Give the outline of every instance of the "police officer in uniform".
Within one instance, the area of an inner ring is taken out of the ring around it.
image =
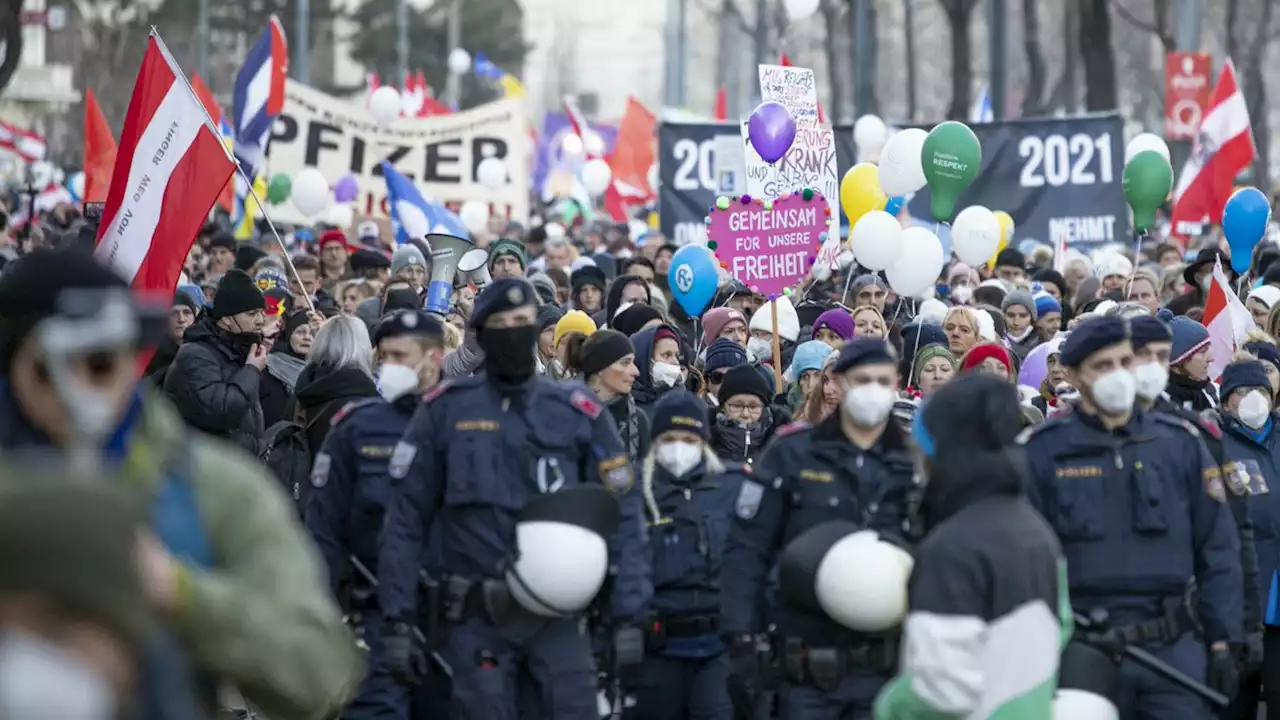
[[[815,427],[801,421],[781,429],[740,489],[725,554],[722,581],[722,628],[729,645],[735,683],[746,686],[760,673],[757,639],[770,622],[765,597],[769,574],[780,551],[805,530],[824,523],[843,520],[888,536],[902,537],[906,528],[908,504],[913,493],[913,465],[904,431],[890,418],[899,382],[895,353],[887,342],[872,338],[854,338],[841,349],[833,368],[844,395],[840,410]],[[856,633],[824,615],[800,609],[781,594],[777,611],[777,635],[773,642],[785,687],[782,694],[783,718],[825,720],[870,718],[874,699],[897,666],[897,636]]]
[[[350,617],[359,619],[358,630],[370,654],[370,671],[356,699],[345,709],[343,718],[410,718],[410,691],[392,678],[383,660],[384,650],[380,634],[381,615],[376,604],[375,578],[367,576],[377,567],[377,541],[390,496],[389,460],[418,404],[419,394],[438,380],[444,353],[444,328],[439,320],[426,312],[405,310],[391,315],[376,327],[373,338],[380,361],[379,386],[384,398],[368,398],[347,405],[334,418],[321,452],[317,455],[311,476],[312,489],[304,519],[325,560],[332,588]]]
[[[1110,316],[1089,320],[1075,329],[1062,345],[1060,358],[1072,385],[1081,392],[1074,411],[1030,430],[1023,436],[1029,465],[1028,496],[1060,538],[1069,574],[1070,596],[1076,612],[1094,621],[1107,620],[1089,631],[1098,645],[1116,650],[1126,644],[1138,645],[1185,674],[1229,696],[1234,693],[1238,673],[1231,645],[1242,640],[1242,576],[1237,529],[1224,500],[1221,473],[1205,446],[1195,425],[1176,417],[1135,407],[1134,353],[1128,321]],[[1121,664],[1120,716],[1140,720],[1200,720],[1211,716],[1201,696],[1127,659]],[[1194,576],[1199,589],[1195,610],[1204,633],[1198,638],[1185,598],[1187,581]]]
[[[610,615],[639,626],[652,593],[641,494],[631,490],[634,474],[616,428],[598,400],[583,384],[555,382],[536,376],[537,300],[532,286],[522,278],[498,278],[477,297],[471,322],[486,359],[481,375],[446,380],[427,393],[391,458],[392,495],[378,562],[379,600],[383,614],[388,666],[401,680],[414,681],[419,674],[413,638],[423,544],[428,531],[439,529],[446,636],[438,653],[453,673],[452,716],[504,720],[518,716],[575,720],[597,719],[596,678],[590,644],[575,616],[549,620],[515,608],[501,580],[517,556],[539,548],[517,547],[517,518],[530,500],[581,484],[608,486],[616,495],[622,519],[609,545]]]

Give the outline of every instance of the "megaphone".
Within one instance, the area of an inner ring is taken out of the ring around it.
[[[482,288],[492,281],[488,266],[488,252],[483,249],[478,248],[467,251],[457,263],[457,270],[460,276],[466,281],[474,284],[478,288]]]
[[[469,240],[441,233],[433,233],[426,236],[431,252],[432,267],[427,296],[426,308],[428,312],[443,315],[447,313],[459,262],[466,253],[475,247]]]

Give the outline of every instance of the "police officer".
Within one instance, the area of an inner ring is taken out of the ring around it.
[[[709,448],[710,431],[705,402],[692,394],[678,389],[663,396],[653,408],[653,447],[642,466],[640,487],[645,503],[653,559],[654,591],[648,634],[650,652],[637,672],[633,686],[635,705],[627,715],[650,720],[679,720],[688,717],[710,720],[729,720],[733,713],[727,689],[729,664],[720,632],[720,590],[724,547],[736,497],[747,470],[746,465],[725,466]]]
[[[912,488],[913,467],[904,431],[890,418],[899,380],[896,355],[886,342],[872,338],[855,338],[843,346],[832,369],[844,395],[840,410],[815,427],[801,421],[780,429],[739,492],[725,555],[722,583],[722,629],[729,641],[735,684],[748,687],[760,672],[756,639],[767,627],[765,592],[769,573],[780,550],[810,527],[833,521],[848,521],[893,537],[903,535]],[[895,636],[862,634],[844,627],[825,615],[803,610],[781,593],[776,617],[778,637],[774,644],[787,688],[783,695],[783,717],[798,719],[870,718],[875,696],[897,665]]]
[[[307,528],[314,537],[328,568],[331,588],[343,602],[345,612],[360,619],[359,631],[370,652],[370,671],[357,698],[346,708],[343,718],[409,718],[409,690],[394,681],[384,663],[380,631],[381,616],[376,605],[375,578],[368,576],[377,566],[377,540],[390,496],[389,460],[418,404],[419,394],[437,381],[443,361],[444,328],[438,319],[423,311],[403,311],[393,314],[378,325],[373,335],[380,364],[378,384],[384,398],[362,399],[346,406],[335,416],[321,452],[317,455],[311,476],[312,490],[305,513]]]
[[[1069,572],[1070,595],[1076,612],[1099,621],[1105,613],[1108,629],[1093,627],[1098,642],[1114,648],[1127,644],[1140,645],[1172,667],[1228,696],[1234,693],[1238,669],[1229,644],[1241,640],[1243,620],[1241,611],[1242,575],[1235,524],[1224,502],[1220,471],[1206,449],[1196,426],[1179,418],[1135,407],[1134,355],[1129,322],[1112,316],[1089,320],[1076,328],[1062,345],[1060,359],[1070,382],[1080,392],[1075,411],[1029,430],[1023,440],[1029,465],[1028,497],[1059,536]],[[1121,664],[1120,716],[1142,720],[1203,719],[1210,715],[1201,696],[1127,659]],[[1198,638],[1185,602],[1185,586],[1193,575],[1200,589],[1196,609],[1205,634]]]
[[[1220,470],[1230,507],[1237,525],[1244,592],[1243,601],[1244,633],[1245,641],[1241,654],[1245,667],[1251,669],[1258,667],[1262,661],[1263,635],[1259,582],[1259,564],[1249,496],[1259,492],[1258,485],[1245,482],[1232,482],[1233,478],[1249,477],[1249,473],[1243,462],[1227,451],[1223,431],[1218,419],[1209,413],[1197,414],[1172,401],[1164,391],[1168,381],[1170,358],[1172,351],[1172,334],[1169,326],[1156,316],[1140,315],[1130,319],[1131,334],[1135,357],[1132,371],[1135,378],[1137,403],[1140,408],[1168,414],[1196,424],[1210,455]]]
[[[596,675],[589,644],[576,617],[549,620],[513,609],[498,580],[513,563],[518,515],[531,499],[580,484],[603,484],[615,492],[622,511],[617,533],[610,544],[610,616],[637,625],[643,618],[651,592],[641,494],[631,491],[633,472],[613,423],[598,400],[580,383],[557,383],[536,376],[537,302],[532,285],[520,278],[498,278],[477,298],[471,322],[486,359],[480,375],[446,380],[427,393],[391,458],[392,495],[377,567],[389,667],[396,676],[412,682],[416,674],[412,638],[424,536],[439,526],[447,635],[439,654],[453,672],[453,714],[502,720],[516,717],[518,710],[536,707],[539,718],[596,719]]]

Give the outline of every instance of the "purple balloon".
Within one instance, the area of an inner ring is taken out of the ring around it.
[[[346,174],[339,179],[333,187],[334,196],[336,201],[340,203],[345,203],[354,201],[358,195],[359,189],[357,179],[351,174]]]
[[[795,140],[796,124],[786,108],[778,102],[769,101],[761,104],[753,111],[749,119],[748,136],[752,146],[765,162],[774,163],[783,158]]]

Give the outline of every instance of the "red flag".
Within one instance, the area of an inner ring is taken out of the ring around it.
[[[727,90],[722,87],[717,89],[714,112],[716,121],[727,121]]]
[[[191,88],[215,124],[220,126],[226,117],[223,110],[211,91],[197,72],[191,76]],[[235,182],[227,182],[216,202],[221,207],[229,213],[233,213],[235,202]],[[226,140],[224,136],[224,144]]]
[[[1185,225],[1221,224],[1224,205],[1233,191],[1236,176],[1255,160],[1256,154],[1246,102],[1237,82],[1233,63],[1228,59],[1222,70],[1208,109],[1201,122],[1195,146],[1183,169],[1173,193],[1172,228],[1174,234],[1185,237],[1188,230]]]
[[[793,64],[785,52],[780,55],[779,65],[786,67],[792,67]],[[817,105],[818,120],[819,124],[825,124],[825,117],[820,102]]]
[[[94,256],[129,281],[137,294],[172,293],[188,252],[211,207],[236,168],[234,160],[189,84],[158,35],[153,32],[140,68],[124,124],[110,190],[106,200]]]
[[[650,167],[655,160],[652,142],[657,118],[634,97],[629,97],[626,111],[620,123],[614,147],[607,160],[612,171],[612,181],[605,194],[604,208],[616,222],[627,222],[629,206],[643,204],[652,198],[653,191],[649,186],[647,175]]]
[[[105,202],[110,185],[117,154],[117,147],[115,139],[91,88],[85,90],[85,100],[83,167],[85,178],[83,202],[91,203]]]

